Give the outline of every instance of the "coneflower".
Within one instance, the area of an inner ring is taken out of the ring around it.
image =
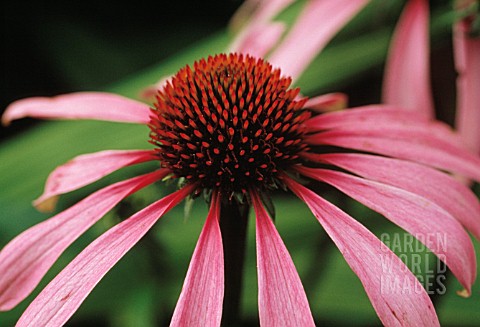
[[[363,0],[309,1],[292,28],[278,45],[285,26],[270,19],[291,1],[259,1],[257,15],[231,46],[232,53],[215,55],[198,61],[159,83],[153,90],[154,100],[148,104],[107,93],[89,92],[68,94],[55,97],[23,99],[11,104],[1,119],[5,123],[27,116],[52,119],[92,119],[143,124],[150,129],[151,150],[105,151],[82,155],[59,167],[48,177],[44,193],[34,202],[38,207],[51,208],[58,196],[91,183],[120,168],[148,161],[158,162],[158,170],[113,184],[95,192],[70,208],[27,230],[10,242],[0,253],[0,310],[9,310],[30,294],[48,270],[68,246],[124,198],[146,186],[166,179],[177,182],[179,190],[146,207],[97,238],[45,287],[20,318],[17,326],[61,326],[69,319],[104,275],[144,236],[163,214],[188,197],[205,198],[210,209],[193,255],[172,320],[171,326],[219,326],[226,307],[233,262],[242,258],[231,255],[227,245],[236,242],[222,227],[243,225],[250,206],[255,213],[260,322],[262,326],[313,326],[314,321],[305,292],[290,256],[266,208],[271,191],[283,189],[292,191],[308,206],[359,278],[381,321],[386,325],[435,326],[439,324],[432,302],[419,282],[398,257],[364,226],[307,186],[313,180],[329,184],[381,214],[413,235],[445,235],[448,239],[449,249],[434,240],[425,245],[445,262],[469,294],[476,275],[475,253],[466,229],[480,238],[480,203],[473,193],[446,172],[458,173],[480,181],[480,160],[463,149],[461,140],[444,125],[398,107],[375,105],[329,112],[325,110],[344,103],[344,96],[336,94],[307,99],[291,83],[342,25],[368,2]],[[394,281],[386,292],[382,280]],[[385,259],[392,263],[387,271],[381,264]]]

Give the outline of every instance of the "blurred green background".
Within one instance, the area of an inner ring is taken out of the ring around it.
[[[136,98],[142,88],[204,56],[224,51],[233,34],[226,28],[229,19],[242,2],[238,0],[148,2],[139,0],[134,3],[83,1],[79,4],[58,5],[52,1],[20,2],[9,1],[2,5],[2,65],[1,110],[14,100],[28,96],[49,95],[82,90],[105,90]],[[69,322],[67,326],[161,326],[168,325],[198,236],[206,216],[207,206],[198,198],[188,219],[184,218],[182,205],[171,211],[154,228],[100,283]],[[149,148],[147,127],[103,122],[41,122],[25,119],[0,130],[0,247],[26,228],[51,216],[35,211],[30,202],[40,194],[49,172],[76,155],[107,149],[126,149]],[[360,283],[304,204],[287,194],[279,193],[273,197],[277,212],[276,224],[292,256],[302,279],[318,325],[342,325],[372,326],[380,323]],[[347,92],[352,106],[378,102],[383,65],[390,35],[404,2],[398,1],[374,1],[334,39],[298,82],[304,94],[311,95],[334,91]],[[449,1],[436,1],[432,4],[432,80],[438,117],[449,123],[453,122],[455,97],[450,28],[452,18]],[[68,249],[32,295],[14,310],[0,314],[0,326],[12,326],[39,290],[94,238],[113,225],[171,190],[159,183],[130,197],[105,217]],[[480,323],[480,288],[475,284],[472,297],[466,300],[455,295],[461,287],[449,274],[447,281],[447,293],[434,299],[442,326],[474,326]],[[256,272],[253,221],[251,219],[242,306],[242,326],[258,326]],[[318,191],[358,219],[379,236],[383,233],[403,233],[379,215],[329,189],[319,186]],[[56,212],[66,208],[96,189],[113,182],[154,168],[155,164],[149,163],[123,169],[89,186],[62,197]],[[279,17],[291,21],[303,3],[299,1]],[[432,267],[436,262],[426,253],[425,265]],[[479,242],[475,241],[478,259]]]

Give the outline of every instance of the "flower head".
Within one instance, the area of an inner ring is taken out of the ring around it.
[[[200,187],[211,190],[217,188],[227,194],[237,192],[245,193],[253,187],[263,191],[278,187],[279,180],[278,175],[279,170],[287,170],[298,161],[299,155],[308,146],[302,141],[305,132],[304,121],[310,117],[310,112],[302,108],[307,99],[296,99],[300,89],[289,89],[291,79],[280,75],[280,71],[261,59],[257,59],[248,55],[222,54],[195,62],[192,69],[188,66],[180,70],[163,89],[159,90],[150,123],[151,132],[151,142],[157,146],[156,153],[163,167],[168,168],[177,177],[183,178],[188,182],[199,183]]]

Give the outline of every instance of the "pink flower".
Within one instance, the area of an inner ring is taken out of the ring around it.
[[[430,118],[435,117],[430,85],[429,48],[429,15],[428,0],[410,0],[407,4],[396,28],[385,70],[383,93],[384,103],[398,105],[410,110],[416,111]],[[473,25],[474,19],[479,20],[480,14],[474,9],[478,2],[474,0],[460,0],[455,2],[457,12],[464,16],[453,25],[455,65],[458,73],[457,84],[457,102],[456,127],[466,146],[476,154],[480,154],[480,82],[480,37],[474,36]]]
[[[219,326],[221,317],[224,288],[224,261],[219,219],[229,219],[220,212],[221,204],[240,197],[252,205],[256,215],[256,235],[260,321],[262,326],[313,326],[314,322],[305,292],[290,256],[263,204],[262,198],[278,188],[288,188],[306,203],[361,281],[381,321],[386,325],[437,326],[439,322],[429,297],[416,278],[393,252],[383,246],[380,240],[356,220],[299,182],[297,175],[329,184],[376,211],[414,235],[448,235],[448,250],[435,241],[426,244],[434,254],[442,258],[469,294],[476,275],[475,253],[466,229],[480,238],[480,203],[470,190],[443,171],[458,173],[480,181],[480,159],[461,149],[459,138],[444,125],[390,106],[375,105],[334,112],[320,113],[344,98],[335,96],[322,96],[308,100],[290,86],[292,79],[264,60],[241,54],[221,54],[197,61],[192,67],[186,66],[159,88],[153,106],[112,94],[91,92],[67,94],[51,98],[29,98],[11,104],[3,117],[3,123],[26,116],[53,119],[96,119],[149,125],[154,150],[106,151],[80,156],[57,168],[49,177],[43,195],[36,201],[37,205],[50,204],[55,197],[91,183],[120,168],[146,161],[158,161],[159,170],[116,183],[97,191],[70,208],[20,234],[0,252],[0,310],[9,310],[20,302],[34,289],[50,267],[71,243],[125,197],[150,184],[168,177],[179,181],[179,190],[153,203],[104,233],[85,249],[45,287],[20,318],[18,326],[60,326],[69,319],[99,281],[148,231],[162,215],[187,197],[205,192],[210,203],[210,210],[193,255],[172,320],[171,326]],[[310,15],[318,15],[327,2],[312,2],[298,23],[284,39],[289,49],[301,47],[304,57],[280,45],[271,55],[272,61],[296,77],[329,37],[318,31],[308,43],[299,38],[315,22]],[[333,26],[324,29],[330,37],[364,2],[345,1],[330,21]],[[385,291],[382,287],[382,277],[409,283],[413,288],[405,293],[403,283]],[[391,269],[385,270],[381,263],[386,256],[392,264]]]

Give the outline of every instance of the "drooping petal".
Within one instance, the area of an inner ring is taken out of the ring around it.
[[[358,222],[335,206],[289,178],[285,177],[285,181],[288,187],[308,205],[325,230],[337,246],[348,264],[361,281],[370,300],[382,323],[386,326],[440,326],[432,302],[419,282],[411,272],[397,256],[374,235]]]
[[[381,106],[370,106],[362,107],[320,115],[309,120],[305,124],[309,133],[314,133],[320,131],[333,130],[344,134],[384,138],[401,139],[430,144],[434,147],[443,148],[449,151],[464,150],[465,146],[463,140],[447,124],[437,121],[432,121],[423,118],[417,114],[396,108]],[[319,135],[312,135],[312,139],[317,140],[323,138]]]
[[[470,189],[449,175],[432,168],[411,162],[401,160],[369,155],[348,153],[338,153],[334,154],[322,154],[312,159],[337,166],[350,171],[365,178],[392,185],[427,198],[442,207],[450,213],[478,239],[480,239],[480,202]]]
[[[219,225],[220,211],[220,195],[217,193],[213,193],[210,211],[196,246],[184,283],[181,294],[176,306],[170,326],[201,326],[210,327],[220,326],[222,312],[224,289],[224,264],[222,238]]]
[[[51,97],[35,97],[18,100],[9,105],[2,117],[2,124],[7,125],[13,120],[27,117],[47,119],[89,119],[131,123],[147,124],[149,121],[150,110],[149,105],[114,94],[97,92],[79,92]]]
[[[269,22],[267,23],[259,23],[242,32],[236,39],[230,47],[229,52],[239,52],[251,55],[257,57],[264,57],[275,45],[282,35],[286,28],[285,24],[278,22]]]
[[[304,175],[330,184],[373,210],[378,212],[413,235],[442,260],[444,261],[466,290],[470,294],[472,285],[476,277],[476,258],[472,243],[468,235],[462,227],[450,214],[434,203],[425,198],[395,187],[380,183],[367,180],[343,173],[329,170],[306,168],[302,167],[297,169]],[[444,239],[448,239],[448,247]]]
[[[459,148],[441,141],[433,136],[428,136],[423,139],[409,137],[407,132],[402,137],[392,138],[387,136],[371,135],[358,135],[354,132],[337,130],[317,134],[310,136],[307,140],[310,144],[319,145],[331,145],[380,154],[413,161],[441,169],[461,174],[474,179],[480,182],[480,159],[464,149]]]
[[[263,207],[259,197],[256,193],[251,192],[252,200],[256,216],[256,237],[259,295],[259,306],[260,324],[263,326],[315,326],[306,295],[295,267],[291,258],[272,221]]]
[[[121,168],[131,165],[136,164],[155,159],[154,153],[150,150],[108,150],[90,154],[81,155],[58,167],[49,175],[46,183],[44,192],[39,198],[34,201],[34,205],[38,207],[51,198],[80,188],[94,182],[107,175]],[[45,208],[51,210],[54,208]]]
[[[462,138],[468,147],[476,154],[480,154],[480,56],[480,37],[475,38],[468,35],[469,24],[465,19],[456,23],[454,27],[454,45],[455,65],[458,73],[457,84],[457,103],[456,126]]]
[[[366,105],[368,106],[357,107],[316,116],[305,122],[305,124],[310,132],[315,132],[323,130],[339,128],[346,125],[352,125],[360,123],[381,124],[388,122],[396,122],[399,124],[426,123],[430,121],[419,114],[414,112],[407,112],[397,107],[385,105]]]
[[[383,102],[388,104],[397,105],[406,109],[414,111],[430,118],[434,118],[434,109],[431,91],[430,80],[430,68],[429,59],[430,55],[429,38],[429,9],[427,0],[409,0],[399,21],[394,34],[386,64],[383,88]]]
[[[61,326],[71,317],[95,286],[112,267],[143,237],[163,214],[183,200],[196,186],[190,185],[178,191],[165,197],[142,210],[110,229],[94,241],[86,248],[46,286],[25,311],[18,322],[17,327],[32,326]]]
[[[347,104],[347,95],[343,93],[330,93],[310,98],[308,99],[304,106],[304,107],[317,112],[322,113],[334,111],[344,109]]]
[[[0,311],[10,310],[31,293],[38,284],[45,274],[66,248],[125,197],[150,184],[166,176],[169,171],[161,170],[111,185],[92,194],[75,205],[53,217],[25,231],[4,247],[0,253]]]
[[[332,127],[332,130],[340,131],[344,133],[348,133],[352,135],[356,135],[380,137],[400,139],[418,140],[424,143],[436,143],[459,148],[465,150],[464,144],[460,137],[446,124],[438,121],[413,121],[391,120],[385,119],[382,123],[375,118],[370,121],[344,122],[340,122],[338,126]],[[309,132],[323,126],[317,124],[314,128],[310,128]],[[310,123],[308,126],[311,127]]]
[[[338,0],[334,1],[312,1],[308,2],[292,28],[283,41],[270,57],[269,60],[273,65],[281,68],[283,74],[290,76],[294,79],[298,78],[307,66],[341,28],[359,11],[368,3],[368,0]]]

